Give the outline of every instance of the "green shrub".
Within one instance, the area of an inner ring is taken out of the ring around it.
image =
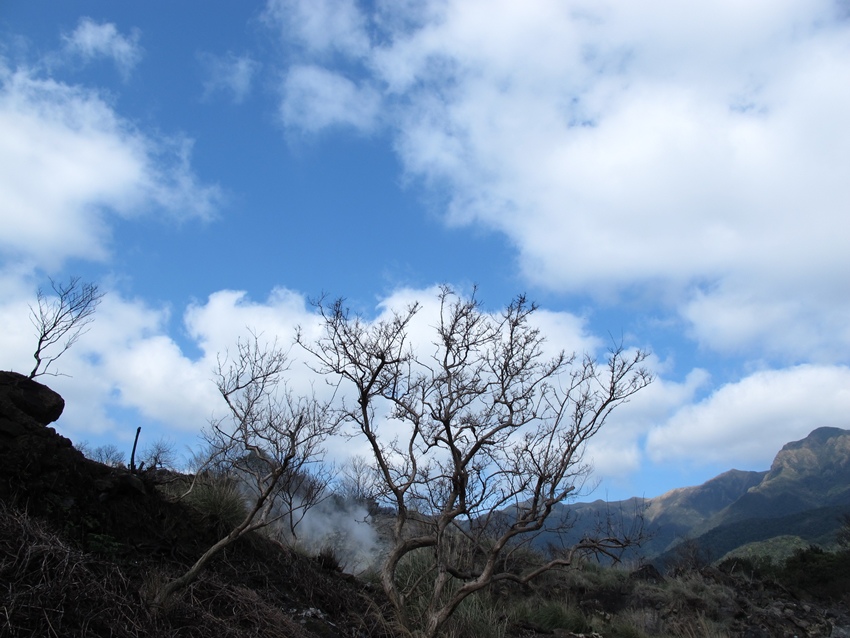
[[[702,613],[712,618],[719,618],[722,614],[722,610],[732,606],[735,597],[734,592],[726,586],[705,578],[700,573],[693,573],[667,581],[667,586],[663,589],[667,597],[664,606],[679,609],[685,609]]]
[[[836,543],[843,549],[850,550],[850,512],[845,512],[839,518],[841,526],[836,534]]]
[[[324,569],[330,571],[335,571],[340,572],[343,568],[335,546],[328,544],[322,546],[318,553],[315,555],[314,560]]]
[[[825,551],[819,547],[813,545],[806,549],[799,550],[785,562],[784,566],[777,572],[777,579],[782,583],[792,589],[801,590],[817,597],[837,600],[845,596],[850,589],[850,551],[843,551],[835,553]]]
[[[732,575],[742,576],[748,579],[757,580],[763,580],[772,577],[776,572],[778,567],[774,564],[772,556],[754,556],[750,557],[730,557],[725,559],[718,564],[717,568],[724,573]]]
[[[457,638],[487,638],[504,636],[508,619],[507,615],[488,592],[482,591],[467,597],[454,612],[443,631],[444,636]],[[409,622],[414,626],[422,620],[432,596],[436,574],[433,548],[423,548],[409,553],[401,560],[396,571],[396,579],[400,590],[406,592],[405,607]],[[455,590],[457,583],[449,587],[446,596],[451,595]]]
[[[616,567],[608,566],[602,566],[592,562],[582,563],[577,567],[561,572],[564,583],[571,589],[587,592],[589,596],[596,597],[595,593],[608,592],[627,592],[631,589],[632,585],[627,572]]]

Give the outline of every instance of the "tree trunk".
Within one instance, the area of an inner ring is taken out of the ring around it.
[[[218,552],[225,547],[233,542],[245,532],[245,529],[236,528],[235,530],[212,546],[198,559],[192,567],[179,577],[163,585],[157,593],[153,601],[154,607],[160,607],[174,593],[187,586],[193,582],[208,561]]]

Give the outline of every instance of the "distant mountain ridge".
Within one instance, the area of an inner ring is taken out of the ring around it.
[[[785,444],[777,454],[769,470],[760,472],[754,471],[729,470],[700,485],[675,489],[649,500],[643,512],[644,531],[650,535],[638,554],[650,559],[664,560],[680,541],[692,539],[716,558],[745,544],[787,535],[796,536],[810,543],[829,543],[839,526],[838,515],[850,510],[850,430],[831,427],[814,429],[806,438]],[[572,529],[559,537],[567,543],[575,542],[585,535],[591,534],[615,512],[622,521],[641,509],[642,499],[633,498],[609,503],[602,501],[561,505],[553,515],[556,523],[565,520],[572,523]],[[555,537],[544,533],[536,544],[542,548],[555,541]]]
[[[713,518],[711,527],[752,518],[773,518],[790,515],[818,508],[850,504],[850,431],[824,427],[815,430],[802,440],[788,443],[778,452],[769,471],[760,483],[748,491]]]

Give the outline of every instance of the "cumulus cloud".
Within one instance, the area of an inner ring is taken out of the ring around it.
[[[654,462],[681,460],[694,464],[726,463],[747,469],[768,467],[774,456],[784,443],[803,438],[816,427],[829,426],[843,428],[848,426],[847,415],[850,411],[850,368],[844,366],[801,365],[785,369],[758,371],[741,380],[723,386],[698,403],[684,406],[663,424],[652,429],[647,438],[647,453]]]
[[[631,401],[620,407],[611,415],[606,424],[588,444],[586,458],[593,466],[595,476],[617,481],[633,476],[643,468],[647,458],[645,439],[648,433],[660,422],[666,422],[685,406],[690,405],[694,399],[710,385],[710,376],[707,371],[699,368],[692,370],[679,382],[664,377],[665,363],[660,361],[653,355],[646,362],[647,367],[655,376],[653,383],[633,397]]]
[[[210,219],[222,198],[218,187],[201,183],[190,165],[190,140],[147,136],[118,114],[98,92],[40,77],[26,68],[11,69],[0,59],[0,190],[4,195],[0,208],[0,222],[5,230],[0,237],[0,251],[16,258],[38,263],[41,268],[54,269],[68,258],[105,259],[109,253],[110,216],[128,217],[152,211],[164,212],[173,217]]]
[[[107,290],[88,332],[56,364],[63,375],[50,382],[67,398],[69,409],[62,419],[65,427],[80,433],[105,431],[116,426],[109,414],[114,409],[129,410],[174,432],[198,432],[212,414],[221,414],[222,405],[212,381],[217,358],[234,350],[237,340],[256,334],[263,342],[274,343],[289,353],[290,365],[287,378],[293,391],[302,395],[314,392],[328,400],[338,391],[310,370],[311,356],[293,345],[297,326],[303,329],[307,340],[319,337],[320,317],[301,294],[281,287],[262,300],[251,300],[244,291],[221,290],[210,295],[206,300],[188,305],[180,318],[188,341],[181,344],[169,334],[171,310],[122,296],[119,291]],[[0,279],[0,290],[5,294],[0,310],[6,329],[0,337],[0,344],[12,369],[28,370],[34,339],[28,319],[28,307],[35,295],[30,280],[5,273]],[[381,300],[364,320],[380,321],[420,300],[423,307],[410,328],[411,342],[430,352],[439,306],[436,287],[422,290],[401,289]],[[551,347],[569,349],[598,343],[586,330],[583,320],[566,313],[544,312],[540,323],[559,328],[549,336]],[[350,444],[343,441],[334,446],[334,452],[343,456],[350,454]]]
[[[187,333],[209,362],[214,362],[215,355],[232,349],[238,337],[246,337],[252,332],[260,336],[262,342],[276,340],[284,349],[293,344],[296,328],[300,328],[308,342],[321,336],[321,320],[318,311],[309,305],[302,294],[281,288],[274,290],[265,300],[252,300],[242,291],[223,290],[212,294],[202,303],[195,303],[187,309],[184,318]],[[398,289],[379,301],[373,309],[365,310],[363,318],[367,323],[388,320],[394,312],[403,312],[415,302],[420,302],[421,308],[409,325],[409,341],[427,357],[433,348],[434,330],[440,310],[437,286],[424,289]],[[541,327],[549,337],[548,346],[554,351],[562,349],[596,352],[600,340],[588,333],[584,320],[569,313],[544,311],[535,319]],[[287,376],[291,388],[297,393],[315,393],[321,398],[341,398],[346,389],[327,384],[325,379],[316,375],[310,367],[316,365],[311,355],[294,345],[289,351],[290,366]],[[347,441],[337,441],[330,444],[332,456],[344,458],[352,453],[352,443]]]
[[[681,308],[681,313],[690,322],[692,336],[701,344],[729,355],[767,356],[782,362],[797,362],[838,363],[847,361],[850,356],[850,326],[847,321],[850,311],[850,289],[846,280],[839,276],[828,278],[825,273],[819,278],[813,277],[809,282],[789,280],[785,289],[780,282],[772,286],[766,282],[760,288],[731,277],[717,286],[696,290]]]
[[[105,290],[105,295],[90,324],[73,347],[51,366],[59,376],[48,375],[39,379],[60,393],[66,399],[66,407],[58,426],[77,443],[93,434],[108,432],[120,439],[126,437],[138,415],[159,421],[169,431],[198,432],[208,414],[210,401],[208,362],[190,361],[165,334],[167,310],[150,307],[140,301],[124,299],[117,291]],[[3,293],[0,314],[4,327],[0,340],[5,367],[25,373],[31,369],[36,335],[29,318],[31,305],[35,304],[36,284],[32,275],[5,270],[0,277],[0,289]],[[116,420],[116,412],[131,418]],[[179,392],[174,392],[175,382],[182,384]]]
[[[197,445],[196,436],[212,417],[224,417],[225,409],[212,380],[217,358],[233,351],[238,339],[257,334],[262,341],[274,342],[289,352],[290,366],[286,376],[290,389],[297,394],[315,394],[322,399],[341,399],[348,389],[329,383],[311,370],[312,356],[292,344],[296,328],[301,326],[308,341],[320,335],[320,318],[301,293],[279,287],[263,299],[251,299],[244,291],[220,290],[182,310],[178,320],[183,340],[173,337],[172,309],[125,297],[117,290],[108,290],[89,330],[56,365],[63,375],[46,381],[66,398],[67,406],[58,427],[76,442],[99,436],[129,446],[137,424],[144,425],[146,441],[167,435],[180,444]],[[689,405],[708,382],[708,374],[697,369],[680,382],[659,379],[616,412],[588,448],[586,460],[592,463],[597,475],[610,479],[624,478],[639,470],[646,461],[642,440],[655,424],[665,422],[684,439],[680,426],[682,406]],[[4,326],[0,347],[11,369],[29,370],[34,336],[27,318],[34,291],[32,276],[6,271],[0,279],[0,316]],[[439,311],[438,287],[398,290],[377,301],[375,307],[364,309],[365,322],[381,321],[419,301],[422,309],[410,325],[410,342],[430,355]],[[590,332],[585,318],[570,313],[540,310],[533,319],[546,337],[550,354],[560,350],[603,354],[607,342]],[[338,438],[328,442],[328,460],[342,462],[353,454],[369,453],[362,441]],[[681,450],[714,448],[722,456],[728,441],[681,441]],[[653,357],[648,363],[652,370],[663,371],[666,365]],[[492,312],[500,308],[487,305]]]
[[[126,79],[134,67],[142,59],[143,51],[139,43],[141,33],[137,30],[133,30],[128,36],[122,35],[113,23],[98,23],[88,17],[80,18],[77,28],[72,33],[63,36],[66,51],[79,56],[86,62],[99,58],[110,58],[115,64],[122,76]]]
[[[59,273],[69,260],[106,261],[110,256],[113,221],[152,214],[176,221],[212,218],[221,202],[219,187],[202,183],[191,166],[191,140],[146,133],[120,115],[109,100],[96,90],[61,82],[27,67],[14,67],[0,57],[0,225],[4,229],[0,236],[0,314],[4,328],[0,341],[6,367],[26,372],[31,369],[36,336],[28,318],[44,273]],[[107,293],[88,332],[56,364],[61,376],[45,378],[68,402],[59,427],[79,442],[88,434],[112,432],[121,439],[135,419],[161,422],[174,431],[197,432],[208,415],[213,389],[209,383],[209,361],[187,357],[167,332],[168,311],[123,297],[108,287],[100,288]],[[114,31],[85,21],[65,43],[87,57],[111,53],[123,64],[133,60]],[[117,415],[132,415],[121,429]],[[175,380],[184,386],[179,393],[173,392]]]
[[[246,55],[240,56],[230,53],[224,56],[219,56],[209,53],[201,53],[198,57],[206,72],[207,78],[204,82],[204,96],[208,97],[217,92],[229,93],[234,103],[242,103],[247,98],[251,91],[254,78],[260,67],[259,63]]]
[[[141,419],[163,433],[182,436],[191,442],[212,416],[222,416],[224,407],[212,379],[216,358],[234,347],[238,338],[247,336],[249,329],[272,336],[280,334],[284,348],[302,315],[284,315],[283,293],[275,292],[265,303],[247,303],[243,293],[221,292],[211,296],[206,304],[189,306],[181,319],[190,335],[190,341],[179,343],[169,333],[171,310],[122,296],[118,290],[107,290],[87,333],[55,364],[61,375],[44,379],[66,398],[66,408],[60,423],[62,431],[77,441],[108,431],[119,437],[134,429],[132,425]],[[21,277],[5,276],[0,279],[0,290],[8,294],[0,306],[0,317],[10,320],[0,340],[10,368],[21,371],[28,370],[35,338],[28,320],[28,304],[35,293]],[[309,391],[309,383],[301,383],[298,390]],[[196,355],[186,354],[187,345]]]
[[[268,5],[289,42],[301,43],[289,71],[294,89],[282,98],[289,124],[313,132],[339,122],[375,122],[362,114],[379,104],[407,173],[446,193],[448,223],[481,224],[505,233],[516,244],[527,280],[557,291],[610,295],[644,289],[656,301],[678,310],[704,346],[722,348],[745,341],[729,333],[714,340],[714,326],[742,297],[755,309],[772,307],[777,318],[750,347],[768,356],[795,358],[805,349],[825,350],[836,334],[822,332],[821,324],[830,325],[840,274],[850,268],[850,224],[842,203],[850,200],[850,132],[843,123],[850,106],[850,23],[839,18],[831,1],[766,3],[708,2],[683,8],[664,0],[632,5],[546,0],[525,3],[449,1],[428,3],[410,18],[406,4],[378,3],[371,9],[345,2],[339,16],[325,10],[303,13],[303,3],[274,1]],[[361,104],[357,117],[331,107],[311,117],[309,105],[351,103]],[[800,294],[806,298],[807,312],[776,309]],[[345,33],[339,46],[320,34]],[[802,342],[786,340],[788,327]],[[847,335],[842,333],[841,351],[850,347]],[[368,100],[357,87],[369,87]]]
[[[4,356],[3,369],[13,369],[28,373],[34,364],[32,356],[36,339],[35,330],[30,320],[30,306],[35,304],[37,286],[30,273],[10,268],[0,270],[0,323],[4,328],[0,332],[0,351]]]
[[[281,117],[287,127],[297,127],[309,132],[317,132],[332,126],[347,126],[366,132],[375,127],[381,104],[380,95],[369,86],[359,86],[345,76],[314,66],[300,66],[291,69],[283,84],[283,100],[281,106]]]
[[[269,0],[266,9],[266,17],[269,22],[281,28],[283,37],[294,41],[316,55],[325,56],[334,53],[357,56],[365,55],[369,49],[369,39],[366,33],[366,20],[355,0]]]

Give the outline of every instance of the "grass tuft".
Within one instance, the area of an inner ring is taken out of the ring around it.
[[[210,481],[197,484],[191,492],[186,496],[186,502],[195,509],[204,524],[213,527],[219,536],[228,533],[244,520],[246,511],[243,497],[235,483],[227,480],[214,479]]]

